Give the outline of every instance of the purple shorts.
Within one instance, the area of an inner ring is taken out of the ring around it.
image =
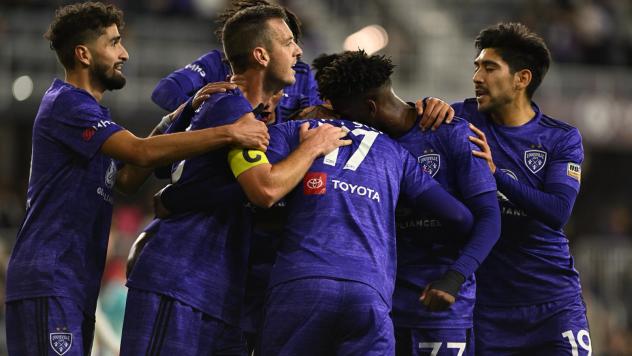
[[[264,318],[259,355],[267,356],[290,355],[314,356],[327,355],[394,355],[394,338],[392,321],[389,314],[390,308],[375,289],[365,284],[353,281],[324,278],[305,278],[291,281],[274,286],[270,291],[264,309]]]
[[[585,306],[582,297],[579,295],[574,297],[537,305],[513,307],[495,307],[475,305],[475,341],[476,355],[502,355],[575,356],[590,355],[592,352]]]
[[[244,336],[239,328],[229,325],[218,319],[209,316],[200,311],[169,297],[150,292],[130,288],[128,293],[121,345],[121,356],[130,355],[228,355],[242,356],[247,355]]]
[[[474,346],[473,329],[455,328],[447,328],[443,329],[435,328],[395,328],[396,342],[396,356],[422,356],[470,356],[474,355]]]
[[[95,320],[93,315],[86,315],[72,299],[61,297],[41,297],[18,300],[6,303],[6,323],[8,351],[10,355],[50,355],[81,356],[90,355],[94,333]]]

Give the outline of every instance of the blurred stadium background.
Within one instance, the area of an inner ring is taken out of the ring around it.
[[[480,29],[500,21],[521,21],[542,35],[552,51],[555,63],[534,99],[544,112],[579,127],[583,135],[586,155],[582,188],[571,221],[566,228],[581,276],[589,314],[594,355],[632,355],[632,184],[632,97],[632,0],[282,0],[281,4],[289,7],[302,18],[304,35],[302,43],[306,63],[322,52],[338,52],[346,46],[355,50],[360,42],[364,48],[392,56],[397,66],[395,79],[399,94],[409,101],[428,95],[454,101],[474,95],[471,80],[474,56],[473,39]],[[63,73],[46,41],[42,38],[56,7],[73,1],[37,0],[1,0],[0,5],[0,265],[0,301],[4,305],[5,268],[24,210],[30,158],[32,124],[42,95],[55,76],[63,78]],[[123,90],[106,94],[104,104],[111,108],[113,118],[139,136],[148,133],[164,113],[150,101],[150,93],[160,78],[219,45],[213,35],[215,14],[225,6],[227,0],[109,0],[125,10],[127,26],[124,32],[124,43],[131,55],[124,69],[129,83]],[[130,245],[151,216],[151,196],[164,183],[154,180],[146,184],[141,193],[129,198],[119,196],[116,200],[107,267],[104,275],[94,355],[116,355],[125,301],[124,264]],[[0,355],[6,354],[4,313],[0,310]]]

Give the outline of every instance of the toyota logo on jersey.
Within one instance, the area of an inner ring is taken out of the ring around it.
[[[322,195],[326,193],[327,174],[320,172],[310,172],[305,175],[303,182],[303,191],[305,195]]]

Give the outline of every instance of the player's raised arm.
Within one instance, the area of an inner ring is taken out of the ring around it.
[[[149,137],[160,135],[168,131],[175,132],[184,131],[185,127],[189,125],[192,117],[196,109],[212,94],[225,92],[236,87],[233,83],[219,82],[209,84],[200,89],[193,98],[182,104],[173,112],[165,116],[151,132]],[[152,172],[151,168],[142,167],[128,164],[122,167],[117,173],[116,188],[119,192],[126,194],[134,194]],[[165,178],[169,176],[170,172],[170,166],[156,168],[156,176],[160,178]]]
[[[301,144],[283,160],[275,164],[270,164],[263,152],[247,150],[233,150],[229,158],[234,174],[251,202],[262,207],[270,207],[294,188],[305,174],[316,158],[326,154],[339,147],[351,144],[351,140],[342,140],[348,133],[342,128],[326,124],[310,130],[308,123],[303,123],[300,127]]]

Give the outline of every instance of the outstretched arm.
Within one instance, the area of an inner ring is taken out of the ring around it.
[[[249,147],[266,150],[269,138],[265,124],[255,119],[249,112],[233,124],[193,131],[153,136],[142,139],[125,130],[117,132],[108,138],[100,148],[103,153],[120,161],[142,168],[150,168],[171,163],[175,161],[195,156],[228,145],[234,145],[244,147]],[[149,171],[140,172],[131,167],[123,170],[117,177],[117,188],[124,192],[133,192],[148,175]]]

